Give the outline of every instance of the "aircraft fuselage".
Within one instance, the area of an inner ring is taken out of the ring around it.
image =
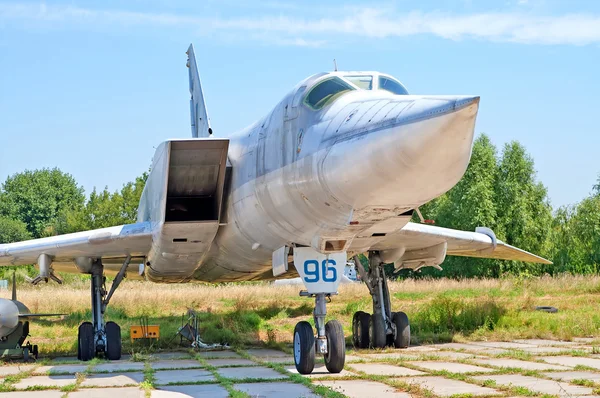
[[[343,251],[360,252],[369,239],[354,239],[389,219],[411,210],[446,192],[459,181],[468,166],[479,97],[465,96],[430,96],[396,95],[384,90],[365,90],[354,87],[335,98],[324,99],[327,104],[315,110],[308,101],[317,96],[312,90],[325,80],[344,76],[339,73],[314,75],[300,83],[266,116],[251,126],[229,137],[228,159],[231,165],[231,188],[226,203],[226,222],[219,226],[208,250],[175,263],[173,272],[157,272],[154,279],[166,282],[192,279],[202,281],[254,280],[272,278],[271,259],[273,251],[285,245],[311,246],[322,253]],[[149,203],[151,193],[145,193],[139,209],[149,208],[157,203]]]

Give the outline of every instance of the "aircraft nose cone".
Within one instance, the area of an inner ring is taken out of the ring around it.
[[[16,304],[10,300],[4,299],[0,299],[0,337],[5,336],[9,334],[17,327],[19,320],[18,318],[19,312],[18,308]]]
[[[397,100],[398,106],[389,107],[386,115],[379,118],[375,116],[370,120],[378,120],[377,125],[361,127],[364,134],[349,135],[335,144],[323,163],[323,173],[326,177],[328,186],[337,198],[353,205],[355,209],[371,206],[389,206],[413,208],[444,193],[457,183],[464,173],[469,162],[479,101],[479,96],[408,96]]]

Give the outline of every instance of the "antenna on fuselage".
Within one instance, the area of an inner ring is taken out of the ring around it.
[[[334,71],[337,72],[338,70],[337,65],[335,57],[333,60],[334,66]]]

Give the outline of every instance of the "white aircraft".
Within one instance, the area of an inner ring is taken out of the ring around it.
[[[170,139],[160,144],[153,158],[151,171],[139,205],[138,223],[0,245],[0,265],[38,264],[40,274],[34,282],[51,279],[60,281],[53,271],[91,273],[92,322],[81,323],[78,334],[78,357],[86,361],[101,353],[112,360],[122,356],[119,325],[103,320],[107,305],[126,273],[155,282],[171,283],[263,280],[301,276],[306,289],[299,294],[315,298],[314,320],[317,334],[305,320],[296,325],[293,341],[296,367],[301,374],[312,373],[316,354],[323,355],[329,372],[341,372],[345,361],[345,341],[341,324],[335,319],[325,323],[326,298],[336,293],[347,259],[362,253],[368,254],[370,264],[368,272],[354,259],[373,299],[373,315],[358,311],[353,318],[353,341],[357,347],[409,346],[411,328],[404,312],[392,312],[383,264],[393,262],[397,268],[438,267],[450,255],[550,263],[546,260],[497,240],[491,229],[479,228],[474,233],[409,222],[417,207],[445,193],[461,179],[469,163],[479,96],[409,95],[404,86],[392,76],[377,72],[334,72],[312,75],[295,86],[264,118],[238,133],[227,135],[211,129],[192,46],[187,49],[191,98],[192,139]],[[104,291],[104,274],[118,273],[109,292]]]

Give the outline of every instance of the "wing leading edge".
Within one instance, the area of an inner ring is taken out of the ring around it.
[[[495,238],[492,232],[486,229],[479,229],[475,232],[465,231],[409,222],[402,229],[388,235],[383,239],[373,245],[370,249],[401,255],[398,261],[402,263],[397,265],[407,268],[419,268],[423,266],[437,266],[442,262],[446,255],[501,259],[547,264],[553,264],[549,260],[515,247]]]
[[[151,222],[138,223],[74,233],[0,245],[0,266],[35,264],[42,253],[49,256],[56,262],[72,262],[79,257],[96,258],[100,257],[107,258],[123,258],[129,255],[134,256],[145,256],[150,249],[152,241],[151,228]]]

